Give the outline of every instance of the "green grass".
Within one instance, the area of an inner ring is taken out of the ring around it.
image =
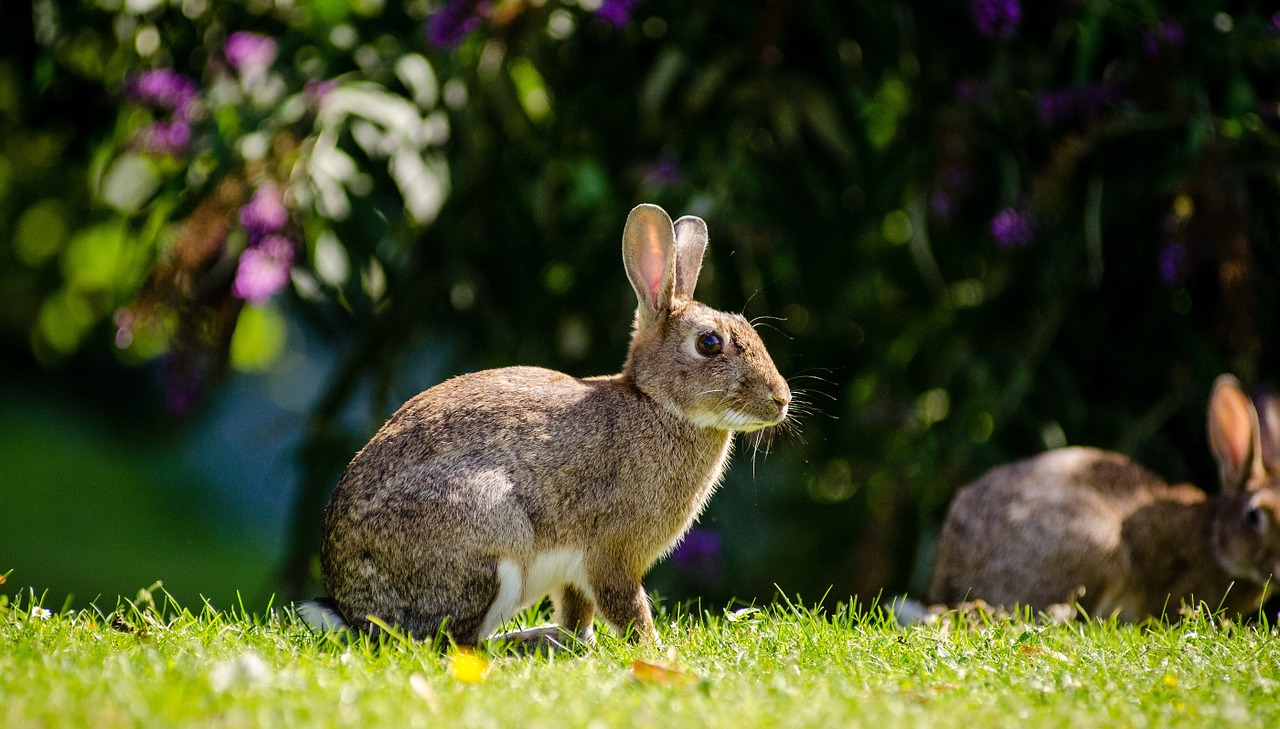
[[[585,656],[489,656],[485,680],[468,684],[451,670],[451,657],[428,646],[401,641],[341,643],[314,638],[284,609],[258,616],[154,606],[147,592],[120,611],[33,615],[29,599],[8,599],[0,609],[0,727],[220,726],[536,727],[589,726],[807,727],[1174,726],[1280,726],[1280,634],[1267,626],[1224,626],[1207,617],[1192,617],[1175,626],[1076,622],[1060,625],[1025,619],[972,618],[902,629],[872,611],[842,608],[823,613],[785,602],[753,612],[660,615],[662,647],[632,647],[606,633]],[[636,676],[637,658],[678,669],[673,681]]]

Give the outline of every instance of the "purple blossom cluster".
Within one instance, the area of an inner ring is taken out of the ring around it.
[[[490,3],[484,0],[450,0],[428,17],[426,23],[426,41],[432,46],[445,49],[457,47],[472,32],[479,28],[482,17],[487,17],[490,10]]]
[[[199,97],[199,88],[192,79],[171,69],[163,68],[137,73],[126,82],[126,94],[135,102],[153,108],[167,117],[156,120],[139,131],[134,142],[151,154],[178,155],[186,151],[191,139],[191,123]]]
[[[283,234],[289,218],[281,192],[274,182],[266,182],[259,186],[250,200],[240,209],[239,220],[249,240],[249,247],[241,254],[232,287],[232,294],[245,301],[258,302],[267,300],[287,284],[295,253],[295,244]]]
[[[621,27],[629,23],[634,7],[639,0],[604,0],[594,12],[596,16],[604,19],[616,27]]]
[[[1006,208],[992,218],[989,228],[991,234],[999,247],[1006,250],[1023,247],[1029,244],[1033,238],[1035,229],[1035,219],[1031,215],[1013,208]]]
[[[141,72],[131,77],[127,83],[127,94],[136,102],[151,106],[158,109],[171,112],[183,119],[189,119],[193,108],[199,97],[199,89],[194,80],[169,68],[162,68]]]
[[[138,132],[136,139],[137,143],[144,149],[153,154],[175,156],[179,155],[186,151],[191,139],[191,128],[189,123],[182,120],[174,119],[172,120],[159,120],[151,123]]]
[[[272,234],[265,237],[241,253],[231,292],[238,298],[251,302],[261,302],[267,300],[288,283],[294,258],[294,243],[282,235]]]
[[[238,31],[229,36],[223,46],[223,54],[229,66],[246,75],[262,74],[269,69],[276,59],[278,48],[278,42],[270,37],[247,31]]]
[[[449,0],[426,19],[425,34],[427,43],[435,48],[448,49],[456,48],[473,32],[479,28],[483,20],[492,14],[492,3],[488,0]],[[617,27],[629,24],[634,8],[640,0],[601,0],[600,5],[593,11],[593,15]]]
[[[722,550],[722,541],[719,533],[704,527],[694,526],[685,536],[672,555],[673,566],[679,571],[688,575],[703,585],[712,584],[722,576],[724,568]]]
[[[968,5],[972,22],[980,34],[990,39],[1007,40],[1015,34],[1022,21],[1022,9],[1019,0],[970,0]]]

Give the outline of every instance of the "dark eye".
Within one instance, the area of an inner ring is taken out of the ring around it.
[[[723,349],[723,339],[719,334],[713,331],[700,333],[696,340],[695,345],[698,353],[705,357],[713,357],[721,353]]]
[[[1246,513],[1246,519],[1248,526],[1256,532],[1262,532],[1264,525],[1264,515],[1259,507],[1254,506],[1249,508]]]

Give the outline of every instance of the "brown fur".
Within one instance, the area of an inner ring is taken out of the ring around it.
[[[632,342],[623,371],[618,375],[581,379],[541,368],[513,367],[461,375],[426,391],[406,403],[352,460],[327,506],[321,559],[324,585],[351,626],[370,631],[369,614],[419,637],[432,637],[442,626],[458,644],[473,645],[492,627],[483,625],[504,587],[499,564],[519,567],[522,592],[536,558],[551,553],[581,554],[582,581],[557,577],[549,587],[561,627],[588,642],[596,611],[613,627],[638,639],[653,635],[650,607],[640,580],[651,565],[674,546],[695,520],[723,475],[734,433],[774,425],[784,419],[791,393],[753,329],[742,317],[713,310],[691,299],[706,242],[706,228],[700,219],[685,217],[674,225],[660,208],[645,205],[631,211],[624,234],[623,259],[639,300]],[[694,347],[697,336],[717,331],[725,342],[719,356],[705,357]]]
[[[1004,606],[1022,605],[1042,610],[1052,604],[1076,601],[1087,614],[1132,621],[1161,616],[1175,617],[1180,606],[1201,601],[1234,615],[1257,611],[1271,582],[1280,577],[1280,463],[1275,456],[1280,435],[1273,421],[1262,421],[1234,378],[1224,374],[1215,385],[1209,409],[1210,442],[1221,471],[1222,491],[1214,497],[1189,484],[1173,485],[1122,455],[1090,448],[1063,448],[993,469],[959,491],[951,505],[940,536],[929,599],[950,604],[973,599]],[[1275,412],[1274,402],[1264,397],[1258,404]]]

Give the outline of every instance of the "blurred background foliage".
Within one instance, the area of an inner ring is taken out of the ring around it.
[[[798,433],[740,453],[701,524],[649,582],[669,599],[770,600],[778,589],[814,599],[924,589],[937,527],[953,489],[992,465],[1066,443],[1126,451],[1170,478],[1213,484],[1203,425],[1208,385],[1226,370],[1252,385],[1278,379],[1280,236],[1280,13],[1264,2],[1098,0],[922,2],[583,0],[246,0],[38,0],[9,7],[0,34],[0,448],[0,572],[13,584],[83,603],[164,580],[179,599],[252,602],[314,593],[321,509],[343,465],[401,402],[452,373],[522,363],[587,375],[616,371],[624,355],[634,300],[618,260],[622,220],[639,201],[706,218],[712,240],[698,298],[760,318],[771,353],[807,405]]]

